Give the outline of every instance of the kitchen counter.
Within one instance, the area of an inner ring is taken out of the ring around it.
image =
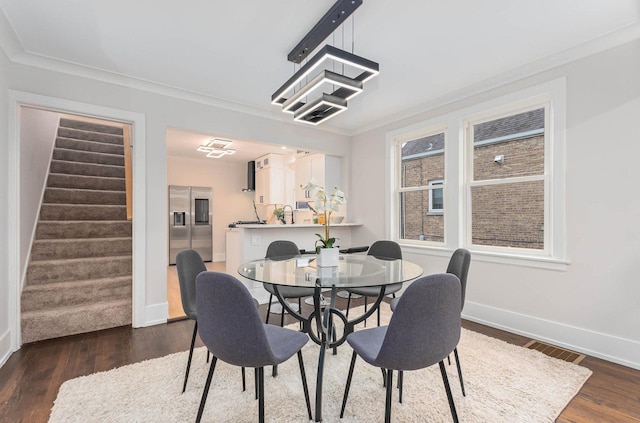
[[[240,224],[235,227],[228,228],[226,232],[226,268],[227,272],[237,277],[248,287],[254,297],[261,303],[267,302],[269,297],[267,292],[261,284],[242,277],[237,272],[238,267],[245,262],[265,257],[267,246],[272,242],[278,240],[288,240],[294,242],[300,250],[314,251],[317,238],[317,234],[324,234],[324,224]],[[352,232],[358,229],[363,224],[355,223],[330,224],[331,236],[336,238],[336,246],[342,248],[356,247],[352,242]]]
[[[296,224],[239,224],[234,228],[230,229],[285,229],[308,228],[322,228],[325,226],[321,224],[310,224],[306,223],[302,224],[294,223]],[[330,228],[349,227],[357,227],[363,225],[358,223],[341,223],[339,224],[330,224]]]

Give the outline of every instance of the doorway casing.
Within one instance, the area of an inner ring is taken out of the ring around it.
[[[22,107],[27,107],[47,110],[58,113],[65,113],[100,119],[122,122],[132,125],[132,143],[134,147],[132,152],[133,174],[133,191],[140,195],[133,195],[133,211],[132,234],[133,251],[132,290],[132,327],[141,327],[159,323],[158,316],[148,316],[146,300],[146,248],[144,240],[146,239],[146,200],[144,195],[146,184],[146,159],[145,114],[72,101],[13,90],[9,90],[8,179],[8,225],[7,229],[8,241],[8,279],[9,301],[8,317],[11,334],[11,352],[17,351],[21,345],[20,311],[21,291],[24,276],[20,271],[19,242],[20,210],[20,112]]]

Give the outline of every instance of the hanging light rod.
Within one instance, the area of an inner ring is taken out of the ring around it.
[[[332,33],[343,23],[345,19],[349,16],[362,4],[362,0],[338,0],[331,8],[316,24],[289,54],[286,58],[290,61],[299,64]]]

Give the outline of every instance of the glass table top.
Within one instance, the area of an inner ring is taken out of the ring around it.
[[[347,288],[352,287],[379,286],[412,280],[422,275],[423,269],[417,264],[404,260],[390,260],[382,259],[369,255],[340,255],[338,267],[320,267],[316,265],[315,256],[307,255],[298,256],[291,258],[260,259],[242,264],[238,269],[238,273],[242,276],[255,281],[287,286],[310,287],[320,286],[325,287]]]

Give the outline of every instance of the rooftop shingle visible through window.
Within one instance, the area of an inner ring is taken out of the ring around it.
[[[411,156],[424,155],[432,151],[444,150],[444,133],[441,133],[433,135],[424,138],[410,141],[404,144],[402,148],[402,158],[404,159]]]
[[[481,141],[518,134],[544,128],[544,108],[538,109],[494,120],[474,125],[474,142]]]

